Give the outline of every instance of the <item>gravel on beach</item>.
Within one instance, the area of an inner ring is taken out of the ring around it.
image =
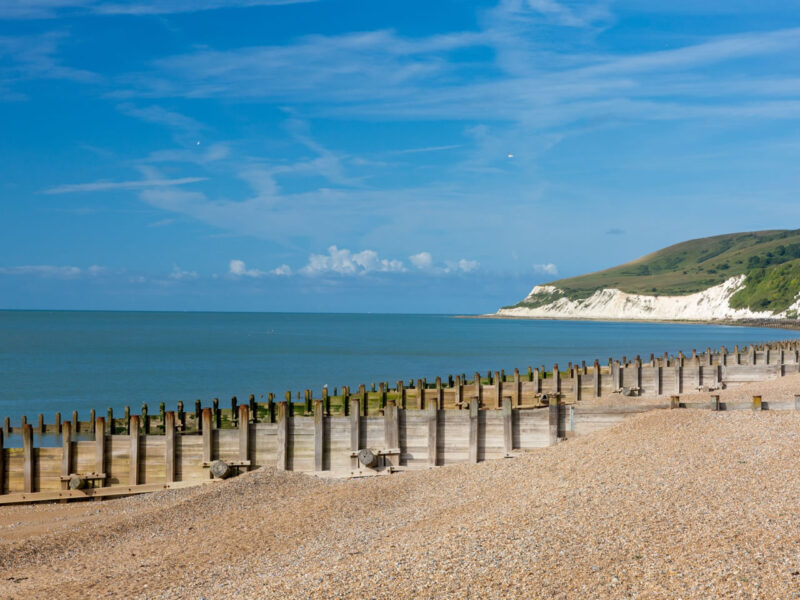
[[[221,483],[103,502],[0,507],[0,599],[63,598],[392,598],[737,598],[784,599],[800,597],[800,411],[728,412],[682,409],[646,412],[606,430],[509,459],[355,480],[323,479],[266,468]],[[721,392],[722,400],[759,393],[767,400],[788,399],[800,391],[800,375]]]

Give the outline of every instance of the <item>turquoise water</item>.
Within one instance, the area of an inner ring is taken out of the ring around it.
[[[231,395],[246,400],[250,393],[261,394],[312,389],[317,397],[322,386],[336,387],[420,378],[499,370],[576,362],[642,354],[684,351],[796,337],[796,332],[770,329],[673,324],[460,319],[439,315],[221,313],[70,312],[0,311],[0,418],[10,416],[15,424],[23,413],[33,422],[40,411],[50,423],[58,410],[65,415],[76,409],[84,416],[93,407],[102,415],[110,405],[118,415],[127,403],[137,412],[144,401],[154,413],[162,400],[171,408],[180,399],[191,409],[195,399],[220,398],[222,406],[228,406]]]

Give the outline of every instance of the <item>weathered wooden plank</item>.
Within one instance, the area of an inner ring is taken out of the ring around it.
[[[511,397],[507,397],[503,399],[503,427],[504,449],[506,455],[510,455],[513,449],[513,415]]]
[[[314,470],[319,472],[324,470],[324,450],[325,445],[324,410],[324,405],[322,400],[318,400],[314,402]]]
[[[428,466],[432,467],[437,465],[438,455],[438,416],[439,412],[434,404],[426,408],[428,424],[428,437],[427,441],[428,453]]]
[[[249,450],[250,446],[250,437],[249,406],[245,404],[238,406],[238,426],[239,434],[238,438],[239,444],[238,450],[239,460],[242,463],[241,470],[246,471],[249,469],[249,465],[243,463],[248,463],[250,460]]]
[[[398,411],[397,406],[393,400],[389,400],[384,409],[384,438],[386,448],[400,448],[400,441]],[[400,466],[400,456],[385,456],[385,463],[389,466]]]
[[[62,434],[62,457],[61,476],[67,477],[72,473],[73,463],[73,448],[71,438],[72,425],[71,421],[64,421],[62,424],[61,436]]]
[[[213,449],[213,427],[212,423],[213,419],[213,408],[207,407],[202,409],[201,414],[201,422],[202,434],[203,450],[202,459],[204,464],[210,464],[213,459],[212,451]]]
[[[550,401],[548,408],[548,420],[549,442],[550,445],[554,445],[558,442],[559,432],[559,406],[558,399],[554,397]]]
[[[130,429],[129,475],[128,482],[129,486],[137,486],[139,482],[139,418],[136,414],[130,417]]]
[[[350,452],[357,452],[360,448],[360,437],[361,433],[359,403],[358,399],[351,399],[350,402]],[[351,469],[358,469],[359,465],[357,457],[352,456],[350,460]],[[422,392],[421,381],[418,385],[418,392]]]
[[[195,486],[214,482],[215,480],[148,484],[144,484],[133,486],[119,486],[100,488],[89,488],[82,490],[66,490],[26,493],[7,494],[0,496],[0,505],[46,501],[76,499],[85,499],[99,497],[110,497],[131,495],[143,493],[150,493],[167,489],[177,489]]]
[[[174,482],[176,473],[175,464],[176,449],[175,438],[175,413],[172,411],[167,411],[164,416],[165,453],[165,480],[168,484]]]
[[[277,469],[283,471],[287,470],[288,464],[288,444],[289,440],[288,423],[288,406],[286,401],[278,402],[276,423],[277,425],[277,442],[276,463]]]
[[[478,398],[473,397],[470,403],[469,414],[469,461],[472,465],[478,462],[478,443],[479,425],[478,418],[479,402]]]
[[[0,495],[5,494],[5,458],[4,439],[4,435],[3,430],[0,429]]]
[[[95,452],[94,461],[95,465],[94,469],[96,473],[100,474],[105,473],[106,436],[106,426],[104,417],[97,417],[96,420],[94,429],[95,441]],[[99,480],[99,485],[103,486],[107,484],[105,480]]]
[[[22,432],[23,448],[24,491],[30,493],[34,491],[33,481],[34,477],[33,446],[33,429],[31,425],[27,424],[23,428]]]

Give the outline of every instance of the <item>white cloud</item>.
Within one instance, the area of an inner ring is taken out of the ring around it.
[[[312,254],[307,265],[301,269],[302,274],[313,275],[328,273],[334,273],[346,275],[354,275],[372,272],[402,272],[406,270],[402,262],[398,260],[381,259],[375,250],[364,250],[355,254],[347,249],[340,249],[335,245],[328,247],[328,255]]]
[[[534,272],[542,274],[553,275],[558,275],[558,269],[556,265],[552,263],[545,263],[543,264],[534,264],[533,267]]]
[[[5,267],[0,267],[0,274],[9,275],[30,275],[51,278],[70,279],[78,277],[83,273],[79,267],[69,266],[39,265],[23,265],[25,266]],[[100,269],[101,267],[90,267],[90,274],[97,274],[92,269]]]
[[[413,265],[419,269],[426,270],[432,268],[433,264],[432,255],[428,252],[424,251],[417,254],[410,256],[409,259]]]
[[[279,276],[289,276],[292,274],[292,270],[287,264],[283,264],[278,267],[270,271],[270,273]]]
[[[463,258],[457,261],[445,261],[446,266],[443,270],[444,273],[468,273],[475,270],[479,267],[479,263],[480,262]]]
[[[257,269],[247,269],[244,261],[236,259],[232,259],[229,264],[229,274],[236,276],[241,276],[245,277],[258,278],[264,277],[268,273]]]
[[[111,181],[101,181],[78,184],[66,184],[57,186],[44,190],[44,194],[61,194],[79,192],[86,192],[116,190],[123,190],[147,188],[157,188],[161,187],[182,185],[205,181],[205,177],[184,177],[186,178],[166,179],[149,179],[134,181],[115,182]]]
[[[198,273],[194,271],[188,271],[180,269],[177,265],[174,265],[172,271],[169,276],[170,279],[178,281],[186,281],[198,279]]]

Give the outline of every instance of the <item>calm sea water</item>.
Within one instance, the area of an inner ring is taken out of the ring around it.
[[[684,351],[796,337],[797,333],[771,329],[671,324],[459,319],[438,315],[218,313],[74,312],[0,311],[0,417],[9,416],[15,423],[25,413],[32,422],[40,411],[51,423],[56,410],[65,415],[76,409],[86,416],[92,407],[102,415],[110,405],[118,415],[126,404],[136,411],[147,401],[152,414],[162,400],[171,408],[180,399],[190,408],[197,397],[206,402],[217,396],[225,407],[233,395],[246,400],[250,393],[261,394],[313,389],[317,396],[322,386],[336,387],[421,378],[500,370],[526,369],[531,365],[601,360],[628,355]]]

